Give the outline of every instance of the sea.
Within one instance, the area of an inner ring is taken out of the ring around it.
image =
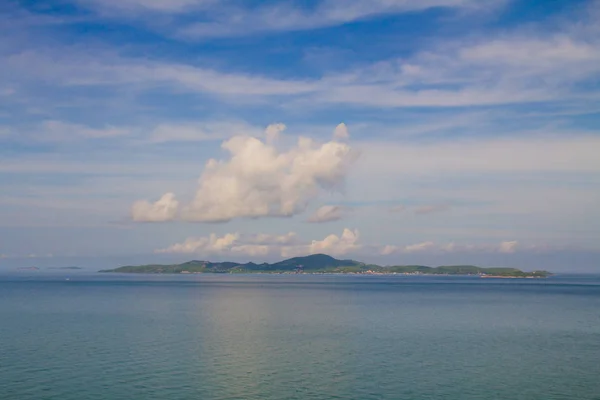
[[[103,274],[72,271],[15,271],[0,274],[0,400],[179,400],[389,399],[504,400],[600,400],[600,277],[559,275],[544,279],[484,279],[473,277],[312,275],[147,275]]]

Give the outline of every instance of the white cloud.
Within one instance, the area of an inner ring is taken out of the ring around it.
[[[222,147],[232,155],[228,160],[209,160],[199,180],[199,187],[193,201],[181,210],[180,219],[188,221],[207,222],[220,222],[242,217],[291,216],[304,211],[310,201],[318,196],[321,191],[339,189],[343,183],[356,154],[347,144],[331,141],[320,145],[307,138],[300,138],[295,147],[286,151],[279,151],[275,146],[253,137],[237,136],[223,143]],[[167,200],[173,200],[171,195],[155,207],[159,210],[160,218],[137,219],[147,221],[163,221],[176,218],[171,206],[169,214],[162,211]],[[143,201],[136,203],[140,215],[155,215],[149,211],[149,203]]]
[[[112,17],[121,13],[131,13],[144,11],[148,11],[164,13],[179,13],[187,11],[191,9],[208,5],[217,2],[214,0],[84,0],[77,0],[81,5],[104,13],[109,13]]]
[[[120,89],[124,85],[130,85],[138,89],[160,89],[166,92],[210,93],[228,97],[235,102],[240,102],[244,96],[256,103],[257,96],[291,95],[315,92],[317,81],[283,80],[257,75],[224,72],[193,65],[119,56],[102,48],[98,48],[92,53],[65,47],[54,47],[46,49],[36,48],[21,50],[1,60],[11,81],[33,83],[42,82],[56,86],[77,87],[95,86]],[[44,68],[37,67],[44,64]]]
[[[517,36],[497,39],[461,49],[459,54],[461,58],[467,61],[495,68],[501,65],[520,68],[533,68],[537,70],[554,71],[570,66],[581,67],[588,65],[597,69],[597,64],[600,60],[600,47],[584,41],[579,41],[563,34],[544,38],[526,38]]]
[[[343,256],[349,254],[359,254],[363,256],[378,255],[388,256],[396,254],[433,253],[472,253],[486,254],[499,253],[512,254],[518,251],[531,251],[540,252],[565,250],[569,247],[530,244],[522,246],[516,241],[506,241],[495,244],[486,243],[472,244],[457,244],[453,242],[437,246],[433,241],[427,241],[406,245],[364,245],[359,241],[359,231],[345,228],[341,235],[331,234],[320,240],[314,240],[310,242],[301,241],[293,231],[283,235],[227,233],[221,236],[214,234],[202,237],[191,237],[182,242],[154,252],[159,253],[168,253],[254,257],[270,256],[291,257],[322,253],[334,256]]]
[[[327,222],[339,220],[343,217],[345,208],[341,206],[330,205],[326,205],[318,208],[313,215],[308,218],[307,222],[318,223]]]
[[[392,245],[386,245],[381,248],[380,253],[382,255],[390,255],[395,253],[399,251],[399,250],[398,246]]]
[[[133,204],[131,211],[132,219],[137,222],[162,222],[174,219],[178,210],[179,204],[173,193],[165,193],[160,199],[153,203],[146,201],[138,201]]]
[[[424,242],[405,246],[402,251],[406,253],[423,252],[428,251],[434,248],[434,243],[430,241],[426,241],[428,242]]]
[[[403,253],[415,253],[431,251],[432,252],[436,250],[433,242],[428,241],[420,243],[407,245],[403,246],[397,245],[390,245],[380,246],[378,253],[382,255],[389,255]]]
[[[306,30],[339,25],[365,19],[384,14],[392,14],[430,9],[439,7],[476,9],[478,5],[477,0],[425,0],[417,1],[395,0],[346,0],[342,2],[335,0],[319,1],[314,9],[308,10],[292,6],[291,3],[279,3],[272,5],[266,5],[250,9],[236,9],[228,8],[228,12],[214,13],[215,18],[185,26],[179,31],[179,35],[188,38],[201,38],[245,35],[258,32]],[[487,7],[493,7],[502,1],[487,2]]]
[[[310,245],[310,253],[324,253],[342,255],[360,249],[361,246],[358,242],[359,238],[359,234],[358,230],[352,230],[345,228],[340,236],[332,234],[320,241],[313,241]]]
[[[281,245],[279,246],[288,245],[292,245],[299,241],[295,232],[289,232],[286,234],[281,235],[265,234],[259,234],[249,235],[245,236],[245,240],[250,244],[271,245]]]
[[[453,242],[440,246],[440,250],[447,252],[453,252],[457,249],[457,245],[454,243]]]
[[[334,234],[329,235],[322,240],[314,240],[309,243],[302,243],[293,231],[283,235],[261,234],[252,234],[246,235],[238,233],[230,233],[220,236],[213,234],[203,237],[191,237],[180,243],[175,244],[163,249],[156,250],[157,253],[209,254],[257,256],[276,255],[287,257],[320,253],[335,255],[341,255],[359,250],[362,246],[358,243],[359,235],[358,230],[345,229],[340,237]]]
[[[339,140],[348,139],[349,137],[349,132],[347,127],[345,123],[341,123],[336,126],[336,127],[333,135],[334,139],[341,139]]]
[[[91,53],[65,48],[20,50],[2,60],[11,84],[33,80],[55,85],[78,86],[111,86],[120,88],[124,84],[140,89],[160,89],[172,92],[210,93],[230,102],[256,101],[257,96],[278,96],[295,97],[295,105],[308,107],[326,104],[354,104],[376,107],[445,107],[493,105],[536,102],[575,102],[586,104],[599,100],[595,91],[582,91],[580,87],[600,74],[600,33],[592,28],[596,21],[589,16],[574,23],[570,21],[551,31],[541,25],[507,34],[477,39],[443,40],[417,54],[401,59],[387,59],[362,67],[353,67],[328,73],[317,79],[290,78],[280,79],[265,76],[223,71],[188,64],[119,56],[100,48]],[[336,24],[380,13],[396,12],[440,6],[485,8],[480,2],[468,0],[438,0],[414,2],[381,0],[369,2],[324,2],[309,14],[288,5],[267,6],[248,11],[223,13],[224,20],[203,23],[182,29],[208,35],[248,34],[252,29],[277,30],[312,28],[317,20]],[[151,0],[128,0],[142,3]]]
[[[182,243],[175,244],[164,249],[157,250],[158,253],[201,253],[205,252],[207,253],[222,252],[226,250],[230,251],[233,246],[239,238],[239,233],[228,233],[221,237],[220,237],[213,233],[209,237],[188,238]]]
[[[590,15],[561,20],[560,28],[549,30],[547,25],[530,26],[526,29],[514,30],[509,34],[481,37],[477,39],[441,40],[435,45],[411,57],[387,60],[324,78],[330,89],[321,94],[320,99],[325,102],[369,105],[377,107],[442,106],[446,107],[574,100],[584,102],[597,100],[597,93],[580,91],[581,82],[592,81],[600,72],[600,31],[590,28],[598,23]]]
[[[184,242],[175,244],[164,249],[155,250],[158,253],[208,254],[238,255],[252,256],[264,256],[274,252],[278,252],[281,248],[288,246],[293,246],[297,239],[296,235],[293,231],[283,235],[259,234],[243,235],[239,233],[230,233],[220,236],[213,233],[205,237],[195,237],[187,238]]]
[[[518,245],[518,241],[507,241],[500,243],[498,251],[502,253],[514,253],[517,249]]]
[[[431,241],[427,241],[419,243],[402,246],[396,245],[386,245],[379,248],[379,254],[384,255],[388,255],[402,253],[439,253],[437,252],[449,253],[514,253],[518,250],[531,251],[539,251],[558,250],[563,248],[557,246],[535,245],[520,246],[517,241],[505,241],[498,244],[458,244],[451,242],[446,244],[438,245]]]
[[[361,151],[352,174],[363,182],[372,181],[374,175],[388,181],[390,177],[405,179],[409,177],[419,179],[423,176],[479,176],[492,173],[513,174],[518,177],[523,173],[560,173],[564,179],[565,173],[600,173],[600,161],[596,149],[600,148],[600,136],[568,130],[554,133],[513,136],[497,139],[493,133],[484,138],[458,139],[421,143],[397,139],[393,142],[378,141],[362,142],[356,148]],[[96,157],[84,161],[71,155],[58,157],[47,154],[36,154],[4,159],[0,166],[0,173],[37,173],[50,172],[64,174],[120,174],[134,175],[144,172],[158,174],[162,171],[168,171],[171,178],[183,169],[187,171],[194,168],[194,159],[185,159],[168,154],[161,157],[159,163],[132,155],[126,160],[103,159]]]
[[[148,128],[106,125],[101,127],[97,127],[56,120],[47,120],[37,124],[20,128],[11,128],[0,125],[0,139],[4,136],[25,141],[33,140],[41,142],[69,142],[86,139],[114,139],[127,136],[129,143],[153,143],[158,144],[170,142],[192,142],[215,141],[223,140],[238,135],[252,135],[259,136],[263,133],[262,129],[241,121],[216,121],[161,123],[153,127]]]
[[[286,125],[282,123],[273,123],[275,124],[270,124],[265,130],[265,134],[266,142],[270,144],[275,142],[279,137],[280,134],[286,129]]]

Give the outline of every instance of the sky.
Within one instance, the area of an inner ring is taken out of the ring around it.
[[[266,261],[316,253],[385,264],[430,264],[469,263],[571,272],[600,272],[600,1],[570,0],[235,0],[7,0],[0,5],[0,223],[0,268],[70,264],[111,266],[123,262],[174,262],[192,259]]]

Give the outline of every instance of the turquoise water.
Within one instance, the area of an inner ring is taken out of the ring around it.
[[[71,274],[68,282],[61,273],[47,274],[25,273],[0,276],[0,400],[58,399],[62,400],[103,399],[441,399],[600,399],[600,279],[589,277],[556,277],[546,280],[486,280],[475,278],[316,276],[140,276]]]

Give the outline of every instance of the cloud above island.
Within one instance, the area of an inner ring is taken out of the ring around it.
[[[295,231],[280,235],[272,234],[246,234],[237,232],[220,235],[213,233],[206,236],[190,237],[179,243],[154,251],[160,254],[190,254],[256,258],[269,256],[286,257],[302,256],[322,253],[335,256],[341,256],[352,255],[357,257],[392,256],[420,254],[500,254],[513,254],[520,251],[529,252],[544,252],[568,249],[536,244],[523,244],[516,241],[503,241],[495,243],[461,244],[452,242],[444,244],[437,244],[432,241],[427,241],[403,245],[393,244],[382,245],[362,243],[358,229],[344,228],[341,234],[330,234],[319,240],[303,240]]]
[[[543,252],[569,250],[569,248],[564,246],[551,246],[540,244],[524,244],[514,240],[509,241],[502,241],[498,243],[460,244],[452,242],[444,244],[437,244],[431,241],[427,241],[418,243],[401,246],[397,245],[388,245],[380,247],[379,254],[384,255],[421,253],[437,253],[441,254],[456,253],[473,253],[496,254],[513,254],[520,251],[531,252]]]
[[[180,243],[174,244],[166,248],[155,250],[156,253],[205,254],[210,255],[215,254],[236,256],[237,255],[251,257],[273,255],[288,257],[311,254],[324,253],[335,255],[342,255],[360,250],[361,246],[358,242],[359,236],[358,230],[352,230],[345,228],[341,235],[330,234],[321,240],[315,240],[308,242],[300,240],[295,232],[291,232],[282,235],[262,234],[251,234],[229,233],[219,236],[213,233],[208,236],[200,237],[191,237]]]
[[[209,159],[199,180],[199,186],[191,203],[181,208],[173,193],[166,193],[157,201],[153,203],[143,200],[134,203],[131,211],[132,219],[137,222],[163,222],[177,219],[192,222],[225,222],[236,218],[289,217],[303,212],[312,200],[316,199],[323,191],[333,191],[341,189],[352,164],[359,154],[346,143],[339,140],[347,137],[347,128],[342,135],[337,132],[335,140],[320,144],[309,138],[299,137],[294,147],[281,150],[276,146],[277,137],[286,127],[282,124],[274,124],[266,128],[265,140],[255,137],[238,135],[224,142],[221,147],[230,154],[229,159],[223,160]]]
[[[179,202],[175,199],[175,195],[172,193],[165,193],[160,199],[153,203],[144,200],[136,202],[132,207],[132,211],[131,212],[133,220],[139,222],[163,222],[173,220],[176,216],[179,206]]]

